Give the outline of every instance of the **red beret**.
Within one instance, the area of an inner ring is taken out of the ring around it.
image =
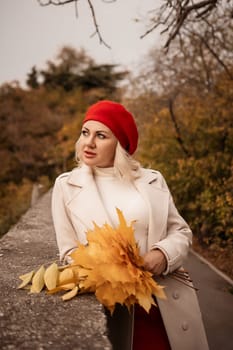
[[[86,113],[83,123],[89,120],[92,120],[100,122],[107,126],[113,133],[119,141],[122,146],[128,153],[132,155],[136,150],[138,142],[138,132],[137,127],[132,114],[126,110],[124,106],[119,103],[114,102],[107,100],[103,100],[90,106]]]

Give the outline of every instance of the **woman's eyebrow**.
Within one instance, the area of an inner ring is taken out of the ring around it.
[[[107,134],[110,133],[106,130],[98,130],[95,132],[98,132]]]
[[[110,135],[111,131],[99,129],[95,130],[95,133],[103,133],[109,135]],[[82,130],[90,131],[91,130],[87,127],[83,126]]]

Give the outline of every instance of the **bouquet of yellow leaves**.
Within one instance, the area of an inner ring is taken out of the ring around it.
[[[50,295],[60,291],[67,291],[62,297],[63,300],[68,300],[79,294],[89,292],[93,292],[101,303],[113,313],[116,303],[124,304],[129,308],[134,304],[138,302],[148,313],[152,304],[155,305],[153,296],[165,299],[165,294],[162,286],[158,285],[150,272],[144,270],[143,265],[143,259],[139,253],[139,249],[134,237],[134,231],[132,223],[128,226],[122,212],[118,209],[119,226],[115,229],[107,224],[100,227],[95,224],[94,229],[87,232],[87,237],[88,245],[78,245],[78,248],[71,253],[72,264],[64,266],[59,266],[55,263],[51,264],[46,270],[43,265],[35,272],[32,271],[20,277],[23,283],[17,288],[30,288],[30,293],[38,293],[45,287]]]

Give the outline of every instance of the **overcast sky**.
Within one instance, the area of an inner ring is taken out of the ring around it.
[[[0,0],[0,84],[17,80],[23,85],[27,74],[35,64],[40,69],[44,67],[47,60],[53,60],[60,49],[65,45],[70,45],[77,49],[83,47],[91,57],[95,59],[97,63],[116,63],[133,70],[142,57],[154,46],[158,46],[161,41],[159,33],[154,33],[140,40],[140,35],[144,33],[146,29],[145,23],[135,23],[134,19],[140,16],[146,15],[147,11],[153,9],[155,5],[155,0],[118,0],[113,3],[104,3],[100,0],[92,0],[95,7],[98,24],[104,40],[110,45],[111,50],[100,44],[97,36],[90,38],[95,30],[87,1],[78,1],[79,16],[76,18],[74,4],[70,4],[62,6],[55,6],[41,7],[36,0]],[[156,1],[157,7],[160,1]]]

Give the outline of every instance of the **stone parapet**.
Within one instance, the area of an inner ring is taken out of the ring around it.
[[[108,350],[112,349],[108,336],[106,315],[103,307],[92,294],[79,296],[64,303],[58,295],[47,296],[44,291],[38,294],[30,294],[26,291],[17,289],[20,283],[19,275],[23,274],[37,268],[42,264],[52,263],[58,259],[58,254],[50,211],[51,191],[49,191],[31,208],[26,213],[20,220],[0,241],[0,272],[1,276],[0,291],[0,338],[1,350],[27,349],[44,350],[49,349],[96,350]]]

